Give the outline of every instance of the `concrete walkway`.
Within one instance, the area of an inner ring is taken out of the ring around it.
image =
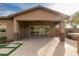
[[[77,48],[76,50],[77,46],[77,42],[72,40],[66,39],[65,38],[65,42],[60,42],[58,37],[54,37],[56,38],[35,38],[29,39],[25,39],[19,42],[23,42],[23,45],[20,47],[9,56],[77,56]]]

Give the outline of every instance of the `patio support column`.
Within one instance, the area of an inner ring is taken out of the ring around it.
[[[17,40],[19,39],[19,26],[17,21],[15,19],[14,22],[14,39]]]
[[[63,25],[65,25],[63,20],[62,22],[61,20],[60,25],[60,41],[65,41],[65,26]]]

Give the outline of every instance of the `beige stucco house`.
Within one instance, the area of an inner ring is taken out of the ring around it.
[[[4,26],[6,29],[6,31],[5,32],[1,32],[0,35],[4,35],[7,36],[8,39],[19,40],[21,38],[34,38],[39,37],[37,38],[42,37],[51,37],[60,36],[61,41],[65,40],[64,39],[65,30],[64,25],[64,20],[68,20],[68,17],[70,16],[61,13],[54,10],[52,10],[42,6],[38,6],[25,10],[22,11],[8,16],[2,17],[0,17],[0,26],[2,24],[6,25],[6,27]]]

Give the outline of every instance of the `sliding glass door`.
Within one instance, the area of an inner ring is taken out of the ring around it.
[[[31,25],[30,28],[30,32],[31,36],[36,36],[34,37],[39,36],[48,36],[49,34],[49,26],[45,26],[44,24],[44,26],[40,25]]]

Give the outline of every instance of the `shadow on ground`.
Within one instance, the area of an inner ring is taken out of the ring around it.
[[[53,56],[64,56],[65,52],[65,42],[59,42],[55,49],[54,54],[53,52]]]
[[[77,46],[77,42],[73,40],[69,39],[66,39],[65,42],[72,46],[76,48]]]

